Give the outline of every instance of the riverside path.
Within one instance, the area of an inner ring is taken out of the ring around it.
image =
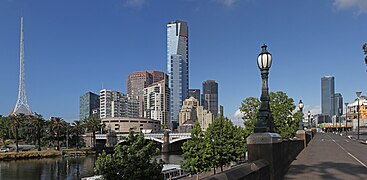
[[[297,157],[297,159],[293,161],[287,173],[284,178],[286,180],[300,179],[301,180],[319,180],[323,179],[344,180],[367,180],[367,145],[354,140],[352,140],[340,135],[331,133],[317,133],[313,140],[309,144]]]

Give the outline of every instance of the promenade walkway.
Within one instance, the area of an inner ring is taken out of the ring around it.
[[[360,143],[355,140],[346,139],[346,137],[331,133],[318,133],[305,149],[298,155],[296,160],[294,160],[284,178],[286,180],[291,180],[295,179],[300,180],[322,180],[326,179],[341,180],[367,180],[367,145]]]

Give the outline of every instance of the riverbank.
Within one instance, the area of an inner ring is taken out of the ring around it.
[[[38,150],[30,151],[10,152],[0,153],[0,161],[7,160],[11,160],[30,159],[35,159],[46,158],[64,156],[85,156],[95,154],[95,151],[94,151],[87,149],[66,149],[61,151],[53,150],[48,150],[36,151]]]

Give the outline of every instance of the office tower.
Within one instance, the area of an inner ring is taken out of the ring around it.
[[[197,121],[199,122],[201,128],[205,131],[213,121],[213,114],[209,111],[205,109],[204,108],[204,107],[199,105],[199,101],[195,99],[195,98],[191,96],[185,100],[179,114],[179,118],[180,126],[186,126],[190,124],[193,126],[196,120]],[[182,129],[180,130],[185,129],[184,131],[186,132],[190,131],[186,128],[179,128]]]
[[[336,93],[334,94],[335,104],[334,102],[335,106],[335,110],[337,115],[340,116],[343,114],[343,98],[341,94],[342,93]]]
[[[126,97],[125,105],[125,109],[124,109],[126,117],[135,118],[141,117],[140,116],[140,103],[139,99],[138,99],[134,97]],[[125,117],[124,115],[123,117]]]
[[[130,97],[137,98],[139,103],[139,117],[143,117],[144,107],[144,101],[143,97],[144,93],[144,89],[153,83],[156,82],[163,80],[166,76],[164,72],[156,71],[142,71],[138,72],[135,72],[127,76],[127,95]]]
[[[167,70],[169,78],[169,87],[171,91],[170,100],[170,105],[171,121],[174,121],[173,124],[178,121],[178,115],[180,111],[183,102],[188,96],[189,79],[189,75],[188,46],[188,26],[187,22],[177,20],[167,24]]]
[[[169,119],[170,114],[169,113],[170,108],[169,103],[170,98],[169,100],[170,91],[166,80],[168,78],[164,78],[163,80],[154,83],[145,88],[144,89],[144,118],[159,120],[163,128],[171,128],[171,123]]]
[[[335,115],[335,102],[334,98],[335,90],[334,81],[334,77],[330,76],[326,76],[321,78],[321,110],[322,114],[325,114],[331,116]]]
[[[189,91],[188,95],[189,93],[188,97],[193,97],[199,101],[199,104],[201,102],[200,99],[201,94],[200,93],[200,89],[189,89]]]
[[[218,113],[218,84],[213,80],[206,80],[208,81],[204,81],[202,85],[203,85],[203,90],[202,99],[201,97],[202,102],[201,104],[204,108],[213,113],[214,118],[216,118]]]
[[[100,118],[120,117],[127,117],[126,106],[127,97],[123,93],[116,91],[112,90],[102,89],[100,92]]]
[[[24,60],[24,34],[23,17],[21,17],[21,24],[20,43],[20,66],[19,79],[18,96],[16,104],[10,115],[22,114],[27,115],[31,115],[33,114],[28,103],[26,95],[25,80]]]
[[[88,92],[80,96],[79,109],[80,112],[79,116],[80,120],[84,120],[84,119],[89,117],[94,114],[98,114],[99,110],[98,111],[100,102],[99,101],[99,95],[95,94],[91,92]]]
[[[218,116],[220,113],[223,117],[224,115],[224,107],[221,105],[219,105],[218,108]]]

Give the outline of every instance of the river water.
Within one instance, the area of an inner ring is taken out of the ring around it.
[[[69,180],[80,179],[83,177],[93,176],[93,169],[96,156],[87,156],[89,157],[69,158],[55,158],[35,159],[27,160],[5,161],[0,161],[0,180],[61,180]],[[165,163],[174,164],[179,164],[182,159],[182,155],[158,155],[156,159],[162,159]]]

